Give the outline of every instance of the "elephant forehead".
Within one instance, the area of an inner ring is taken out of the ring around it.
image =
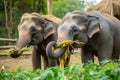
[[[31,20],[27,20],[25,21],[20,25],[24,27],[25,26],[29,27],[33,25],[35,25],[35,23]]]
[[[25,20],[27,20],[32,16],[29,14],[23,14],[23,16],[21,18],[21,22]]]
[[[35,24],[31,18],[25,21],[24,20],[24,24],[30,25]]]
[[[44,20],[45,19],[41,16],[39,15],[41,14],[35,13],[30,13],[32,14],[26,13],[22,15],[24,16],[21,17],[21,21],[24,20],[32,20],[33,18],[36,19],[40,19]]]
[[[21,25],[23,23],[29,25],[34,25],[39,24],[40,25],[44,24],[45,20],[45,19],[39,16],[31,15],[27,15],[29,16],[24,16],[21,20]]]
[[[83,23],[87,22],[88,19],[86,17],[79,14],[72,14],[74,15],[69,15],[63,19],[63,23],[68,23],[68,25],[71,24],[76,23],[80,22],[78,23]]]
[[[78,14],[74,14],[71,19],[76,20],[83,21],[87,21],[87,17],[79,14],[78,16]]]
[[[24,21],[32,21],[33,17],[34,18],[38,19],[36,18],[40,17],[32,14],[26,14],[28,15],[23,15],[21,18],[21,22]]]
[[[21,22],[27,21],[30,22],[32,21],[32,16],[26,16],[21,18]]]
[[[21,30],[29,30],[33,25],[35,28],[35,23],[34,23],[31,21],[26,21],[22,22],[18,27],[19,32]]]

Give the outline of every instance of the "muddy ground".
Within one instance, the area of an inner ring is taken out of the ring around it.
[[[5,69],[11,70],[15,70],[19,68],[26,69],[27,70],[31,70],[32,68],[32,61],[31,54],[26,54],[28,55],[23,55],[18,58],[11,58],[11,57],[6,55],[2,55],[2,57],[0,54],[0,69],[1,69],[3,65]],[[79,53],[75,53],[75,54],[71,56],[70,64],[71,63],[72,64],[79,63],[80,64],[81,63],[80,54]],[[32,53],[30,52],[25,52],[28,53]]]

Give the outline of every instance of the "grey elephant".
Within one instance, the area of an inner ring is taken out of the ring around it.
[[[48,57],[46,53],[46,48],[47,44],[51,41],[56,41],[57,37],[57,30],[56,32],[58,25],[58,24],[48,19],[41,16],[37,13],[24,13],[21,18],[21,20],[18,26],[19,37],[16,45],[17,49],[20,49],[26,46],[31,46],[31,45],[33,46],[32,57],[32,61],[33,69],[36,69],[41,68],[41,56],[43,56],[43,60],[44,68],[54,66],[58,65],[57,64],[56,60],[53,60]],[[19,54],[17,53],[13,54],[11,54],[11,57],[15,58],[19,57],[22,53]]]
[[[108,15],[107,14],[103,15],[95,11],[89,13],[85,13],[78,10],[76,10],[72,12],[69,12],[65,15],[61,24],[58,28],[57,33],[58,31],[58,36],[57,43],[55,42],[50,42],[47,46],[46,52],[47,52],[52,59],[55,59],[63,55],[63,54],[66,49],[66,47],[56,49],[55,51],[52,51],[51,47],[56,45],[58,43],[65,40],[72,40],[82,42],[85,44],[74,44],[72,45],[76,48],[81,48],[81,53],[82,63],[86,63],[90,60],[94,61],[94,55],[96,55],[98,57],[99,61],[106,59],[106,58],[119,59],[120,51],[120,21],[116,18],[112,16]]]

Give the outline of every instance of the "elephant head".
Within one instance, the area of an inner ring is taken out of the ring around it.
[[[85,13],[78,10],[76,10],[72,12],[69,12],[65,15],[61,24],[58,28],[57,33],[58,31],[58,36],[57,43],[55,44],[55,42],[50,42],[48,45],[46,50],[50,57],[54,59],[55,59],[63,55],[63,54],[66,49],[64,48],[60,48],[55,50],[55,52],[50,49],[52,49],[51,47],[55,45],[60,42],[66,40],[72,40],[82,42],[86,44],[74,44],[72,45],[76,48],[80,48],[87,44],[92,38],[93,37],[102,30],[102,26],[100,25],[99,18],[96,16]]]
[[[48,37],[56,32],[55,28],[53,28],[55,25],[53,22],[47,19],[42,17],[37,13],[33,13],[29,14],[30,13],[24,13],[22,17],[21,16],[21,20],[18,26],[19,37],[17,42],[16,47],[18,49],[20,49],[26,46],[34,45],[38,45],[38,44],[42,43],[42,41],[48,38]],[[23,53],[19,54],[15,53],[14,55],[13,53],[11,57],[18,57]]]

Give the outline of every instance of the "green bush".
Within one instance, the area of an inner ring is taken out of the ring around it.
[[[86,5],[84,0],[57,0],[53,1],[53,14],[58,17],[60,18],[64,18],[62,17],[68,12],[70,12],[74,10],[80,10],[84,11]]]
[[[0,80],[120,80],[120,59],[119,61],[105,60],[100,63],[101,64],[96,64],[90,61],[88,64],[84,65],[84,67],[81,65],[77,64],[74,66],[69,66],[64,69],[60,68],[59,66],[48,68],[45,70],[41,70],[39,69],[31,71],[29,70],[17,69],[17,71],[10,71],[3,69],[0,71]]]

